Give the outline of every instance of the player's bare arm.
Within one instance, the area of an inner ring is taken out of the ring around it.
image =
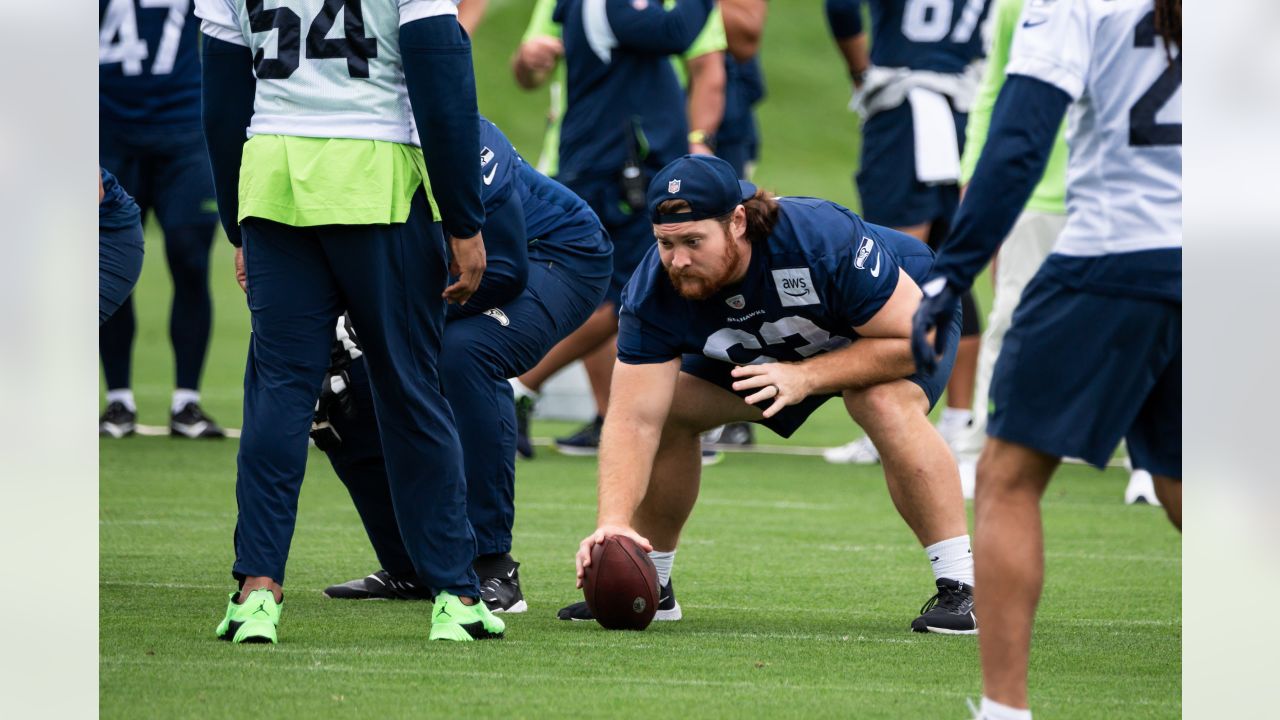
[[[664,363],[633,365],[619,362],[615,365],[609,411],[602,432],[599,461],[597,530],[582,541],[577,556],[577,574],[579,588],[583,579],[583,569],[590,564],[591,548],[611,535],[624,535],[636,541],[647,551],[652,549],[651,544],[632,529],[632,517],[644,497],[664,425],[671,407],[681,361],[677,358]]]
[[[759,53],[768,7],[767,0],[722,0],[720,6],[724,21],[729,53],[740,62],[745,62],[755,57]]]
[[[715,51],[690,59],[687,64],[690,79],[688,92],[689,152],[695,154],[713,154],[713,139],[722,121],[725,103],[726,75],[723,52]]]
[[[850,346],[794,363],[771,363],[736,367],[731,374],[740,379],[733,384],[734,391],[759,389],[745,400],[752,405],[773,400],[764,410],[764,417],[770,418],[783,408],[800,402],[812,395],[864,388],[909,376],[916,370],[910,347],[911,319],[921,294],[914,281],[900,269],[898,283],[888,301],[868,322],[855,328],[861,338]]]

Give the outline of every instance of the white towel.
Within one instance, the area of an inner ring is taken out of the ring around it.
[[[951,107],[947,97],[937,92],[920,87],[912,87],[906,95],[911,106],[914,125],[914,139],[916,174],[918,181],[927,184],[956,184],[960,177],[960,156],[955,123]]]

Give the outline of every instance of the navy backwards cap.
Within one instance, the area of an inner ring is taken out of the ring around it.
[[[680,223],[724,216],[755,194],[757,188],[751,183],[739,180],[731,165],[716,156],[698,154],[684,156],[670,163],[654,176],[647,191],[647,204],[652,224]],[[684,200],[692,210],[668,214],[660,213],[658,209],[663,202],[676,199]]]

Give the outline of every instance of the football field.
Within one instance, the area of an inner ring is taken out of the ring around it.
[[[554,619],[557,608],[582,598],[574,587],[573,554],[579,540],[595,527],[595,460],[564,457],[543,446],[535,460],[518,464],[515,548],[529,612],[509,616],[505,640],[461,645],[427,642],[427,603],[328,601],[320,589],[378,569],[351,502],[322,454],[313,449],[302,493],[278,646],[236,646],[213,638],[233,584],[231,577],[236,441],[182,441],[160,436],[100,441],[100,704],[103,717],[419,717],[469,714],[490,717],[966,717],[965,699],[981,696],[976,639],[912,634],[907,627],[934,588],[925,556],[891,504],[879,467],[832,466],[813,456],[734,454],[704,472],[701,498],[684,536],[672,578],[686,619],[632,634]],[[1031,686],[1037,718],[1168,718],[1181,716],[1181,540],[1159,509],[1123,505],[1126,472],[1069,466],[1061,470],[1044,500],[1047,576],[1032,656]],[[760,111],[765,153],[756,179],[778,193],[819,195],[857,207],[849,176],[856,163],[856,119],[844,110],[848,85],[816,4],[772,4],[764,51],[770,98]],[[475,39],[481,110],[497,122],[531,160],[537,155],[547,93],[516,91],[506,67],[527,17],[527,3],[491,0],[489,16]],[[150,228],[144,274],[134,296],[140,314],[133,373],[141,424],[164,426],[174,374],[167,336],[169,288],[160,237]],[[202,390],[205,409],[227,427],[238,427],[249,314],[231,271],[231,249],[220,236],[214,257],[215,328]],[[829,403],[788,444],[806,448],[844,443],[858,434],[837,403]],[[533,433],[546,438],[572,428],[565,423],[540,422]]]
[[[461,646],[426,642],[430,612],[424,603],[332,601],[321,596],[323,586],[373,572],[376,562],[345,490],[318,451],[312,452],[294,537],[279,646],[233,646],[212,635],[233,585],[231,577],[236,441],[184,441],[159,436],[100,442],[100,700],[103,717],[227,717],[246,708],[277,717],[334,716],[356,712],[403,718],[458,711],[515,717],[863,717],[965,717],[964,700],[981,692],[974,638],[913,635],[907,626],[933,587],[924,555],[892,507],[878,467],[830,466],[817,457],[735,453],[705,471],[701,499],[686,532],[673,577],[685,620],[654,624],[644,633],[620,633],[554,619],[558,607],[581,598],[573,583],[573,551],[594,523],[594,462],[541,448],[537,459],[518,464],[515,549],[530,611],[509,617],[507,639]],[[1157,508],[1123,506],[1124,471],[1065,467],[1045,501],[1048,575],[1033,655],[1031,683],[1038,717],[1178,717],[1181,685],[1181,541]],[[215,251],[216,333],[206,379],[206,406],[220,421],[237,428],[248,315],[231,275],[229,245]],[[150,254],[137,297],[141,313],[134,382],[143,424],[163,426],[172,377],[166,327],[168,290],[161,252]],[[836,403],[827,404],[789,443],[809,447],[845,442],[855,431]],[[542,421],[534,434],[549,437],[571,426]]]

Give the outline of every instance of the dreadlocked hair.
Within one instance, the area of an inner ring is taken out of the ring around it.
[[[1166,53],[1171,63],[1174,58],[1173,49],[1175,45],[1181,53],[1182,18],[1181,13],[1182,0],[1154,0],[1155,10],[1154,24],[1157,32],[1165,41]]]
[[[746,239],[753,244],[763,241],[771,234],[778,221],[779,208],[776,196],[758,188],[752,196],[742,202],[746,215]],[[661,202],[658,207],[658,212],[662,214],[675,214],[691,211],[690,205],[684,199],[672,199]],[[728,233],[732,216],[731,212],[715,219]]]

